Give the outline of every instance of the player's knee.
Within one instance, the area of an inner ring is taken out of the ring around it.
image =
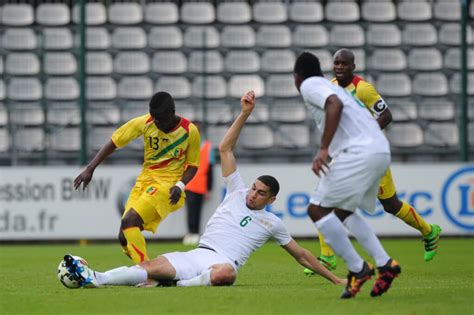
[[[137,227],[142,228],[143,226],[143,221],[138,213],[133,209],[129,210],[121,220],[121,230],[132,227]]]
[[[175,268],[171,264],[165,256],[159,256],[155,258],[148,261],[145,261],[138,264],[139,266],[147,271],[149,278],[156,279],[161,281],[166,280],[171,280],[175,278],[176,272]]]
[[[229,286],[233,284],[235,282],[236,278],[236,274],[235,270],[231,267],[229,266],[225,266],[225,267],[214,269],[213,270],[211,274],[211,284],[215,286]]]

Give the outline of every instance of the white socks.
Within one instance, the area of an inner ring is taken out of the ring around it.
[[[333,212],[314,223],[316,226],[323,235],[327,243],[334,251],[338,255],[342,257],[345,261],[349,270],[356,273],[361,271],[363,267],[363,260],[355,250],[351,243],[344,226]]]
[[[95,272],[95,275],[100,286],[101,285],[135,285],[146,281],[148,277],[146,270],[136,264],[135,266],[129,267],[122,266],[102,273],[98,272]]]
[[[145,269],[137,265],[130,267],[119,267],[102,273],[100,272],[95,272],[96,277],[99,285],[136,285],[144,282],[148,279],[148,275]],[[187,280],[182,280],[177,282],[177,286],[207,286],[211,285],[211,269],[208,269],[197,276],[191,279]]]
[[[344,224],[354,236],[357,240],[362,246],[369,255],[375,260],[377,267],[385,265],[390,258],[382,246],[379,240],[371,227],[366,220],[364,220],[359,214],[355,213],[348,217],[344,220]]]
[[[177,282],[177,286],[184,286],[182,287],[191,286],[210,286],[211,284],[211,273],[212,269],[208,269],[197,276],[191,279],[187,280],[181,280]]]

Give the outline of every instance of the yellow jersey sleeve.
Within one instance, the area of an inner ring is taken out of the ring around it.
[[[141,116],[132,119],[117,129],[112,135],[111,139],[115,145],[119,148],[126,146],[128,143],[142,135],[143,135],[144,131],[144,127],[148,118],[148,114]]]
[[[387,105],[383,99],[374,87],[374,86],[366,81],[361,80],[357,85],[356,90],[356,96],[359,100],[363,102],[363,103],[375,117],[378,117],[381,113],[387,109]]]
[[[199,131],[195,125],[191,123],[189,126],[189,140],[188,147],[186,153],[186,165],[199,167],[200,162],[200,143],[201,143]]]

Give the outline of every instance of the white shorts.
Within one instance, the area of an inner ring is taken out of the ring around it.
[[[171,265],[175,268],[176,272],[175,280],[187,280],[195,277],[199,275],[204,271],[209,269],[212,266],[216,264],[222,264],[226,263],[231,265],[235,268],[233,264],[226,258],[211,250],[202,248],[197,248],[186,252],[174,252],[161,255],[167,258]]]
[[[377,153],[373,154],[349,152],[342,152],[331,165],[326,174],[322,176],[317,188],[313,195],[311,196],[310,203],[327,208],[335,208],[354,212],[357,208],[362,209],[371,213],[375,210],[376,201],[380,178],[383,176],[390,163],[390,154],[386,153]]]

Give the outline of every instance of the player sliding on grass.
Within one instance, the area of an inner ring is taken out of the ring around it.
[[[334,56],[333,66],[334,77],[331,82],[344,88],[359,99],[378,121],[380,128],[384,129],[392,120],[391,112],[382,98],[372,85],[353,73],[356,66],[354,62],[354,55],[349,49],[339,49]],[[396,216],[407,224],[416,229],[422,234],[425,248],[424,257],[425,262],[433,259],[437,252],[438,241],[442,229],[438,225],[432,224],[428,224],[418,213],[415,208],[406,202],[399,199],[397,195],[395,185],[392,178],[390,168],[388,168],[385,174],[380,181],[380,185],[378,194],[378,198],[386,212]],[[318,232],[321,250],[321,255],[318,259],[329,269],[333,271],[336,267],[336,258],[333,251],[326,243],[321,233]],[[305,274],[313,274],[310,270],[306,269]]]
[[[161,221],[165,219],[168,214],[182,207],[185,200],[184,186],[195,176],[199,165],[200,137],[196,126],[184,118],[175,115],[175,105],[172,96],[165,92],[157,92],[151,99],[149,105],[149,113],[130,120],[114,132],[111,138],[100,150],[86,168],[74,181],[74,186],[77,190],[83,183],[84,190],[91,180],[95,169],[105,158],[114,152],[116,148],[124,147],[130,142],[138,137],[143,135],[144,145],[144,157],[143,168],[132,189],[124,210],[119,233],[119,240],[125,253],[136,263],[149,260],[146,248],[145,238],[140,231],[145,230],[154,232]]]
[[[255,94],[250,90],[241,99],[241,112],[226,133],[219,146],[222,173],[227,190],[225,197],[209,221],[199,243],[198,248],[185,252],[175,252],[162,255],[153,260],[141,263],[132,267],[121,267],[104,272],[95,272],[70,255],[64,256],[68,271],[75,276],[83,287],[98,287],[104,285],[136,285],[151,279],[156,280],[160,283],[174,281],[179,286],[231,285],[235,282],[239,268],[245,264],[251,253],[263,245],[268,239],[273,238],[302,265],[314,271],[335,284],[344,284],[345,280],[338,278],[320,264],[316,258],[307,250],[301,247],[292,239],[283,223],[278,217],[264,209],[266,205],[274,202],[279,189],[279,182],[273,176],[265,175],[258,177],[248,190],[245,185],[237,169],[234,149],[242,128],[255,106]]]
[[[310,53],[304,52],[298,56],[294,66],[294,76],[295,86],[302,96],[306,106],[312,114],[318,127],[322,132],[320,148],[313,161],[312,170],[316,175],[321,177],[319,184],[311,198],[308,213],[315,225],[335,252],[344,259],[349,270],[346,288],[340,298],[353,298],[360,290],[362,285],[375,274],[374,268],[363,260],[355,250],[350,241],[345,228],[349,229],[357,240],[375,261],[379,271],[379,275],[371,292],[371,296],[380,296],[389,289],[393,280],[402,271],[397,262],[388,256],[374,232],[362,216],[356,213],[357,207],[370,212],[374,211],[379,180],[390,164],[390,151],[389,144],[377,123],[357,98],[342,88],[334,85],[324,78],[318,57]]]

